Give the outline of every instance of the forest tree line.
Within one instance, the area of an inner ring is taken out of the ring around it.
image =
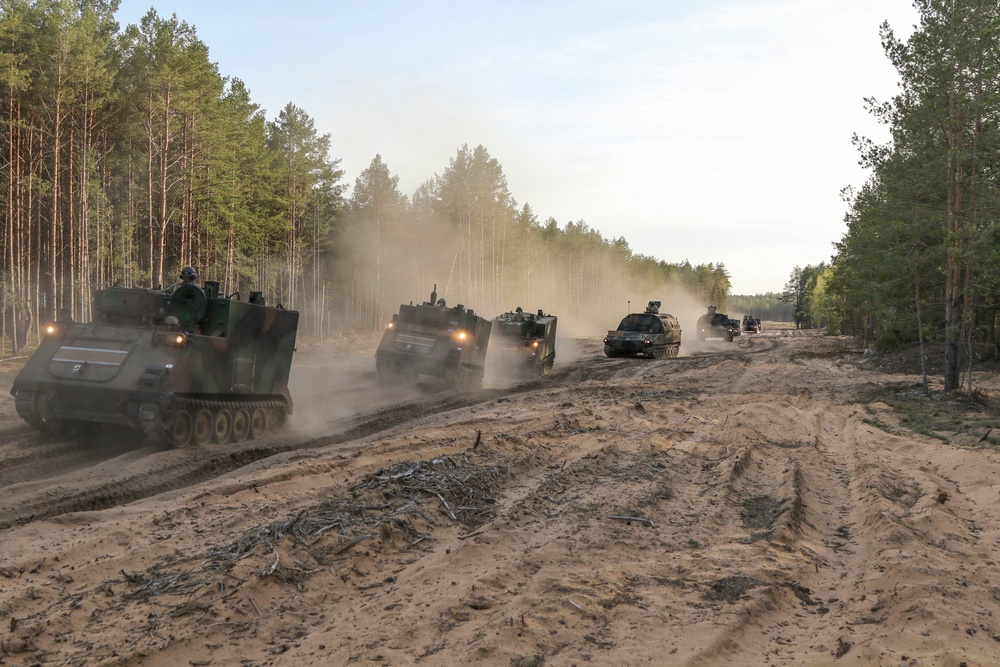
[[[329,136],[318,132],[309,114],[291,102],[270,121],[240,79],[222,75],[191,24],[150,10],[137,25],[120,26],[115,19],[118,0],[0,0],[0,199],[0,355],[14,354],[37,341],[41,325],[62,313],[77,320],[89,320],[94,290],[107,285],[155,288],[173,283],[183,265],[193,265],[201,277],[219,281],[227,295],[262,290],[267,301],[301,311],[300,334],[323,338],[349,328],[378,329],[401,302],[424,300],[434,284],[452,301],[461,300],[488,316],[515,307],[574,310],[599,318],[622,314],[626,303],[658,298],[669,304],[671,290],[682,290],[697,302],[725,304],[730,280],[723,264],[669,263],[634,252],[623,238],[608,239],[581,220],[563,224],[538,217],[528,204],[519,205],[508,189],[502,167],[483,146],[458,148],[446,166],[407,197],[379,154],[355,180],[351,192]]]
[[[920,22],[908,39],[899,38],[887,23],[880,28],[884,51],[899,74],[899,93],[889,101],[866,100],[872,113],[890,129],[891,140],[884,145],[856,136],[862,163],[872,174],[863,187],[845,190],[847,230],[831,262],[795,269],[785,292],[795,294],[798,316],[808,323],[826,325],[831,331],[861,334],[868,343],[883,348],[912,344],[920,347],[923,361],[933,345],[942,361],[944,390],[972,389],[971,372],[976,360],[997,359],[1000,348],[1000,226],[998,222],[999,196],[996,165],[1000,164],[1000,7],[995,0],[915,0]]]

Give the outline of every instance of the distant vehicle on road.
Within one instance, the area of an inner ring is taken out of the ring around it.
[[[709,338],[722,338],[727,342],[732,342],[734,335],[734,328],[731,320],[726,314],[718,313],[715,306],[708,306],[708,312],[700,317],[697,324],[697,339],[703,341]]]
[[[682,331],[678,320],[672,315],[659,313],[660,301],[649,301],[645,312],[628,314],[620,323],[617,330],[609,331],[604,340],[606,357],[641,356],[658,359],[678,356]]]

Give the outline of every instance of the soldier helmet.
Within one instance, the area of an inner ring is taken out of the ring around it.
[[[443,298],[438,299],[436,306],[437,305],[441,307],[445,307],[446,305],[446,300]]]
[[[523,312],[523,311],[522,307],[518,306],[515,311],[515,312],[519,313]]]
[[[179,277],[183,280],[187,282],[193,281],[197,279],[197,274],[194,268],[190,266],[185,266],[181,271]]]

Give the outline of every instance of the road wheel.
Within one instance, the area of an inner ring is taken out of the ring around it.
[[[193,430],[193,420],[190,412],[184,409],[180,409],[176,411],[170,433],[171,441],[175,447],[185,447],[190,443]]]
[[[231,438],[233,442],[244,442],[248,437],[250,430],[250,419],[249,412],[245,409],[240,409],[233,412],[232,417],[232,433]]]
[[[267,428],[267,416],[265,411],[261,408],[255,408],[250,415],[250,439],[257,439],[263,436]]]
[[[233,431],[233,417],[231,412],[226,409],[219,409],[214,416],[212,440],[217,443],[223,444],[229,441]]]
[[[214,419],[210,410],[202,408],[195,413],[193,418],[192,435],[192,442],[197,446],[203,446],[209,443],[212,437],[214,429]]]

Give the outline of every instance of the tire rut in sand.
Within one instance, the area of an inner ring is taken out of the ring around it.
[[[144,455],[139,443],[127,440],[115,442],[97,437],[49,442],[37,434],[30,435],[16,447],[3,450],[10,462],[3,474],[7,484],[0,485],[0,529],[77,511],[92,511],[110,508],[164,492],[184,488],[224,475],[272,456],[297,450],[315,449],[359,440],[445,412],[495,400],[502,396],[544,389],[560,384],[557,378],[552,384],[543,380],[525,383],[503,390],[487,390],[468,395],[436,394],[343,419],[331,424],[332,433],[317,437],[297,436],[294,432],[272,434],[262,440],[238,444],[210,445],[204,448],[154,449]]]
[[[741,599],[738,622],[732,623],[688,664],[739,664],[734,648],[769,656],[771,664],[791,665],[836,659],[849,654],[856,660],[873,661],[879,657],[877,646],[854,646],[850,626],[884,623],[894,613],[933,625],[933,605],[922,581],[942,558],[960,559],[964,550],[979,543],[973,522],[956,517],[943,504],[928,497],[928,489],[947,489],[940,498],[962,503],[962,493],[932,470],[911,459],[912,444],[907,437],[892,437],[869,426],[850,406],[827,409],[805,406],[795,421],[812,424],[813,438],[748,445],[735,456],[727,486],[734,499],[742,499],[745,526],[766,525],[769,516],[779,516],[772,526],[752,535],[751,542],[767,545],[732,576],[755,582]],[[787,431],[787,424],[774,423],[769,432]],[[970,625],[976,612],[970,609]]]
[[[122,439],[116,440],[104,437],[89,436],[66,439],[49,439],[44,435],[31,430],[22,437],[9,444],[0,445],[0,498],[9,485],[26,483],[55,477],[64,472],[86,467],[143,448],[138,436],[130,435]]]
[[[771,412],[771,425],[762,432],[788,434],[788,440],[770,441],[762,438],[737,448],[726,460],[727,468],[718,475],[725,488],[726,504],[738,511],[738,523],[748,534],[742,538],[732,532],[729,538],[748,547],[728,562],[739,564],[726,575],[712,582],[706,598],[711,605],[736,605],[737,619],[692,657],[689,664],[738,664],[732,649],[756,644],[761,655],[770,654],[775,664],[799,664],[801,653],[835,640],[839,615],[829,613],[837,601],[834,594],[854,555],[848,546],[853,517],[852,460],[829,448],[841,434],[828,430],[833,422],[814,409],[792,409],[787,403],[783,411]],[[783,621],[790,616],[800,619],[794,628]]]

